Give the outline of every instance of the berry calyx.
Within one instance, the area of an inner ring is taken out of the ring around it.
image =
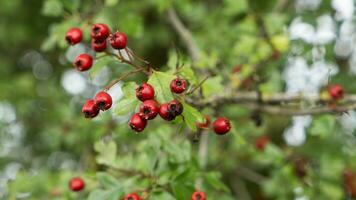
[[[143,83],[143,84],[139,86],[136,90],[136,96],[140,101],[144,101],[153,99],[155,94],[154,88],[149,84],[147,83]]]
[[[173,112],[175,116],[177,116],[181,114],[182,114],[183,110],[183,105],[177,100],[172,100],[172,101],[168,103],[168,109]]]
[[[85,118],[92,118],[96,117],[99,113],[100,110],[99,109],[97,105],[93,99],[88,99],[90,100],[87,100],[85,104],[84,104],[82,108],[82,112],[84,113]]]
[[[91,43],[92,47],[93,50],[97,52],[102,52],[106,50],[106,40],[100,40],[92,39]]]
[[[230,121],[226,118],[220,117],[216,119],[213,123],[213,128],[216,134],[221,135],[223,135],[229,132],[231,128]]]
[[[143,102],[140,107],[140,112],[141,114],[144,119],[149,120],[153,119],[158,115],[159,111],[159,107],[158,103],[154,100],[147,100]]]
[[[200,122],[197,123],[197,127],[201,129],[205,129],[208,128],[211,122],[210,116],[208,115],[204,115],[204,121],[200,123]]]
[[[135,114],[131,117],[131,118],[129,122],[129,127],[130,125],[131,129],[137,132],[140,132],[144,130],[147,124],[147,120],[143,118],[142,114],[138,113],[137,113]]]
[[[98,107],[100,110],[104,111],[110,109],[112,105],[112,98],[107,92],[101,91],[102,92],[97,93],[94,98],[95,103]]]
[[[256,137],[255,144],[255,148],[260,151],[263,151],[268,143],[269,143],[269,137],[265,135],[261,136],[257,138]]]
[[[128,41],[126,34],[121,32],[115,32],[115,33],[110,35],[109,37],[109,41],[111,45],[114,49],[124,49],[127,45],[127,39]]]
[[[72,178],[69,182],[69,187],[72,191],[77,192],[83,190],[85,186],[85,183],[83,179],[79,177],[76,177]]]
[[[88,70],[92,67],[93,61],[93,59],[91,55],[87,54],[79,54],[81,55],[77,56],[73,63],[76,68],[80,71],[84,71]]]
[[[81,42],[83,37],[83,33],[82,33],[81,29],[74,27],[72,28],[70,28],[67,32],[65,38],[68,43],[68,44],[73,45],[74,45]]]
[[[338,84],[334,84],[336,85],[332,85],[328,87],[328,92],[330,96],[333,100],[339,100],[343,98],[344,96],[344,90],[342,86]]]
[[[166,104],[161,104],[159,111],[159,116],[160,114],[161,118],[167,121],[171,121],[175,119],[176,115],[175,116],[175,112],[170,109],[169,103],[164,103]]]
[[[177,79],[172,80],[170,86],[170,88],[173,93],[177,93],[178,94],[182,93],[186,90],[187,84],[186,80],[179,78],[175,78]]]
[[[206,196],[204,192],[200,191],[195,191],[192,195],[191,200],[206,200]]]
[[[92,27],[91,32],[91,37],[96,40],[99,41],[107,40],[105,39],[108,37],[110,33],[109,27],[107,25],[100,23],[96,24],[95,23]]]
[[[139,197],[136,193],[132,193],[127,195],[124,197],[124,200],[141,200],[140,195]]]

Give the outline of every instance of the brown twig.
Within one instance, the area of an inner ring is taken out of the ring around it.
[[[192,89],[185,94],[188,95],[189,95],[193,93],[199,88],[200,88],[205,81],[210,77],[208,76],[207,76],[200,82],[199,82],[197,86],[196,86]]]
[[[120,77],[111,81],[106,87],[105,85],[104,91],[107,91],[113,86],[122,80],[126,78],[131,75],[136,74],[134,73],[140,72],[146,69],[142,68],[140,68],[132,71],[130,71],[126,73]]]

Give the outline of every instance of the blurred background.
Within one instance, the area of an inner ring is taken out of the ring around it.
[[[78,54],[84,52],[93,53],[88,45],[84,43],[69,47],[64,40],[65,32],[72,26],[82,27],[88,42],[90,27],[88,23],[103,22],[129,35],[129,47],[164,71],[176,62],[176,48],[180,51],[182,63],[191,64],[187,49],[167,17],[167,9],[174,7],[179,17],[191,32],[201,51],[201,58],[196,65],[197,70],[205,70],[214,75],[213,92],[223,88],[227,81],[240,86],[253,71],[253,65],[265,60],[271,53],[279,52],[272,61],[263,62],[264,68],[258,73],[264,80],[258,87],[263,93],[270,94],[281,92],[291,94],[320,95],[330,83],[342,84],[347,94],[356,93],[355,78],[356,71],[355,32],[355,0],[270,0],[266,1],[250,0],[123,0],[13,0],[0,2],[0,140],[0,199],[86,199],[89,193],[99,187],[95,176],[98,171],[110,171],[97,162],[98,149],[92,146],[100,141],[115,141],[119,162],[134,162],[136,153],[145,152],[148,160],[152,159],[143,146],[168,141],[176,150],[162,148],[164,152],[180,161],[172,161],[177,167],[170,166],[168,172],[175,173],[179,163],[187,162],[186,166],[197,166],[200,145],[184,135],[178,134],[174,125],[156,123],[149,127],[146,134],[140,135],[133,134],[126,125],[129,115],[118,116],[114,110],[101,115],[93,120],[84,119],[81,112],[82,104],[100,90],[111,80],[126,70],[122,64],[106,61],[99,63],[88,73],[80,73],[73,68],[71,63]],[[209,193],[210,199],[293,199],[300,200],[331,199],[351,199],[356,196],[356,179],[347,184],[344,179],[345,169],[353,175],[356,151],[355,143],[356,113],[352,111],[341,115],[283,117],[263,114],[258,116],[257,124],[252,112],[241,105],[223,107],[219,114],[230,117],[235,125],[231,135],[221,138],[210,135],[208,157],[204,170],[212,173],[205,189],[214,188]],[[86,192],[78,195],[70,193],[66,187],[70,176],[85,176],[89,186]],[[120,83],[110,90],[115,103],[123,96]],[[256,141],[265,135],[267,148],[262,151]],[[276,49],[271,49],[261,32],[261,26]],[[134,76],[128,80],[139,82],[145,81],[145,76]],[[242,69],[241,74],[230,73],[237,65]],[[177,199],[185,199],[176,195],[176,191],[169,191]],[[203,113],[212,114],[213,110],[205,109]],[[263,20],[263,24],[254,22],[256,18]],[[163,196],[150,199],[171,199]],[[242,90],[250,90],[248,83]],[[192,183],[188,188],[195,188]]]

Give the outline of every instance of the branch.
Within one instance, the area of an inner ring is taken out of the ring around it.
[[[195,42],[195,41],[190,31],[186,28],[177,15],[176,10],[175,12],[174,8],[170,8],[169,10],[168,8],[168,19],[171,24],[176,31],[179,35],[183,42],[186,47],[187,47],[189,54],[193,61],[197,61],[199,58],[199,49]]]
[[[271,96],[262,95],[260,99],[257,92],[241,92],[235,93],[232,91],[223,93],[229,95],[218,95],[214,97],[208,99],[204,99],[194,100],[189,99],[189,102],[196,106],[205,107],[203,106],[211,105],[215,107],[220,105],[231,104],[242,104],[252,109],[257,109],[262,112],[270,114],[291,116],[294,115],[307,115],[328,114],[342,113],[347,111],[356,109],[356,95],[346,95],[340,103],[335,107],[330,107],[329,104],[333,102],[329,99],[323,98],[319,96],[312,96],[308,97],[301,95],[295,95],[280,93],[275,94]],[[302,102],[308,102],[312,104],[320,104],[322,105],[306,108],[299,108],[295,106],[299,106]]]

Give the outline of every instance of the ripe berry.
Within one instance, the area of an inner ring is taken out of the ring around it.
[[[141,113],[143,118],[147,120],[149,120],[153,119],[157,116],[159,111],[159,107],[158,103],[154,100],[147,100],[143,102],[140,107],[140,113]]]
[[[171,121],[171,120],[175,119],[176,116],[174,111],[172,111],[169,107],[169,103],[164,103],[166,104],[161,104],[159,111],[159,116],[160,114],[161,118],[167,121]]]
[[[87,100],[85,104],[84,104],[82,108],[82,112],[84,113],[85,118],[92,118],[96,117],[99,113],[99,108],[93,99],[88,99],[90,100]]]
[[[124,49],[127,45],[127,37],[125,33],[120,32],[116,32],[116,33],[110,35],[109,37],[109,41],[111,45],[114,49]]]
[[[81,29],[75,27],[70,29],[69,29],[66,34],[65,38],[68,43],[68,44],[73,45],[74,45],[81,42],[83,37],[83,33],[82,33]]]
[[[171,91],[174,93],[180,94],[181,93],[185,91],[187,86],[187,84],[186,80],[178,78],[177,78],[173,80],[172,79],[170,86]]]
[[[206,200],[206,196],[204,192],[200,191],[195,191],[192,195],[191,200]]]
[[[102,52],[106,50],[106,40],[100,40],[92,39],[91,43],[92,47],[93,50],[97,52]]]
[[[95,97],[94,98],[95,103],[99,108],[100,109],[104,111],[110,109],[112,105],[112,97],[106,92],[102,91],[98,93],[97,93]]]
[[[151,85],[147,83],[143,83],[143,84],[139,86],[136,90],[136,96],[140,101],[144,101],[149,100],[154,98],[155,93],[154,89]]]
[[[85,71],[91,68],[93,63],[93,57],[88,54],[79,54],[81,55],[77,56],[73,63],[76,68],[80,71]]]
[[[344,90],[342,86],[337,84],[329,86],[328,91],[328,92],[330,96],[333,100],[339,100],[343,98],[344,94]]]
[[[233,73],[237,73],[241,72],[242,68],[242,65],[236,65],[232,70]]]
[[[110,32],[110,31],[107,25],[100,23],[96,24],[95,23],[92,27],[91,34],[92,38],[98,41],[102,41],[107,40],[105,39],[109,36]]]
[[[231,128],[230,121],[226,118],[220,117],[216,119],[213,123],[213,128],[216,134],[221,135],[223,135],[229,132]]]
[[[133,130],[137,132],[140,132],[144,130],[147,124],[147,120],[143,118],[142,114],[138,113],[137,113],[135,114],[131,117],[131,118],[129,122],[129,125],[132,129]]]
[[[135,193],[131,193],[133,194],[129,194],[124,197],[124,200],[141,200],[140,196],[139,196]]]
[[[204,115],[204,122],[200,123],[198,121],[197,126],[197,127],[201,129],[205,129],[208,128],[211,122],[210,116],[208,115]]]
[[[177,116],[181,114],[182,114],[183,110],[183,105],[177,100],[172,100],[172,101],[168,103],[168,109],[172,111],[173,113],[174,111],[175,116]]]
[[[76,177],[72,178],[69,182],[69,187],[72,191],[77,192],[82,190],[83,188],[84,190],[85,184],[85,183],[83,179],[79,177]]]
[[[258,150],[263,151],[268,143],[269,143],[269,137],[265,135],[258,137],[255,141],[255,148]]]

